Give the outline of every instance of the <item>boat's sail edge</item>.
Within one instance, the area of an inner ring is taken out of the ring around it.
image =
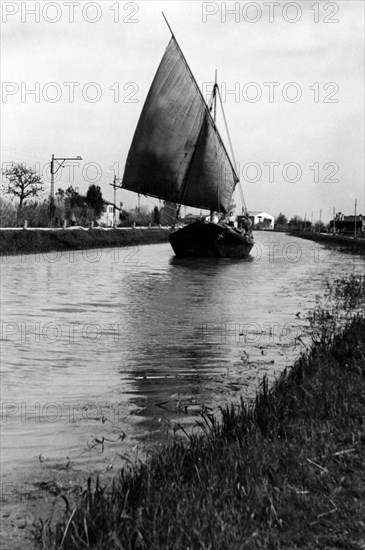
[[[240,181],[236,171],[236,169],[229,155],[226,147],[218,129],[215,122],[210,110],[191,69],[173,33],[171,39],[175,41],[177,47],[181,57],[187,68],[198,92],[203,105],[212,127],[215,132],[221,147],[224,150],[225,156],[229,163],[235,180],[234,186],[231,195],[230,200],[233,194],[236,184]],[[191,206],[191,205],[185,203],[184,198],[186,190],[186,181],[184,181],[184,187],[183,187],[181,200],[179,204]],[[194,150],[190,163],[193,161],[195,150],[199,141],[199,136]],[[215,209],[217,210],[226,211],[226,208],[219,207]],[[190,165],[189,166],[187,172],[188,174],[190,169]],[[202,128],[201,126],[199,135],[200,136]],[[211,204],[208,209],[212,209]],[[202,125],[203,127],[204,122],[203,120]],[[188,179],[188,177],[184,179]]]
[[[190,195],[186,192],[187,182],[190,188],[192,182],[188,183],[190,168],[197,148],[203,125],[209,120],[223,154],[219,157],[229,164],[233,180],[229,183],[230,199],[239,180],[234,166],[216,126],[208,106],[181,49],[174,36],[172,35],[153,80],[141,113],[128,155],[122,184],[122,188],[141,194],[188,206],[207,209],[225,210],[228,204],[222,205],[211,193],[215,186],[211,185],[209,190],[194,190]],[[173,87],[176,83],[183,86],[180,96]],[[166,124],[168,140],[162,141],[161,137],[165,138],[165,133],[160,127]],[[175,117],[178,122],[176,131],[169,119]],[[176,147],[172,152],[167,150],[171,145],[171,141]],[[164,113],[160,105],[167,103],[167,108]],[[194,185],[201,186],[200,180],[195,178]],[[188,135],[184,140],[181,134],[185,131]],[[159,133],[154,143],[156,128]],[[228,188],[223,194],[227,195]],[[169,87],[169,80],[173,81]]]
[[[236,178],[236,183],[240,182],[239,176],[237,175],[235,163],[232,160],[229,155],[226,147],[218,129],[215,122],[210,109],[206,102],[199,86],[192,71],[178,42],[163,11],[162,14],[169,29],[171,33],[171,40],[174,40],[175,42],[181,57],[186,65],[187,68],[195,85],[213,126],[215,130],[221,145],[225,152],[227,158],[230,163],[233,172]],[[219,91],[219,88],[216,82],[217,87]],[[223,111],[223,104],[222,109]]]

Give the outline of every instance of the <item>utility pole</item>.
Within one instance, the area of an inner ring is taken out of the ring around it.
[[[313,230],[313,210],[311,213],[311,233]]]
[[[333,209],[333,235],[335,235],[335,206]]]
[[[115,177],[117,176],[115,174],[114,178],[113,183],[109,184],[110,185],[114,188],[114,194],[113,213],[113,226],[115,229],[116,225],[116,189],[122,187],[121,185],[117,185],[117,181],[121,181],[121,179]]]
[[[321,223],[322,209],[320,209],[319,218],[319,232],[321,232]]]
[[[213,88],[212,96],[213,106],[212,104],[213,110],[213,117],[214,125],[216,125],[217,113],[217,91],[218,87],[217,80],[217,69],[215,69],[215,82]],[[214,210],[210,209],[210,223],[213,223],[214,215]]]
[[[138,215],[140,218],[140,193],[138,193]]]
[[[75,158],[68,158],[60,157],[62,158],[57,158],[52,154],[50,170],[51,174],[51,181],[50,204],[50,216],[51,220],[53,219],[55,210],[54,199],[55,195],[54,190],[54,176],[64,165],[67,160],[82,160],[82,156],[78,156]],[[55,163],[57,163],[57,166],[55,170]]]
[[[356,231],[357,215],[357,200],[355,197],[355,216],[354,233],[354,237],[356,240]]]

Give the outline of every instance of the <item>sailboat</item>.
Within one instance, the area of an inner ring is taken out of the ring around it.
[[[176,220],[177,222],[181,205],[210,210],[211,216],[207,219],[202,218],[191,224],[181,227],[173,224],[169,239],[176,256],[242,258],[248,255],[254,244],[247,211],[243,197],[242,216],[238,217],[239,223],[222,219],[228,210],[234,190],[239,180],[233,163],[228,154],[215,122],[217,95],[223,108],[218,85],[214,84],[210,106],[205,100],[171,29],[165,17],[171,33],[171,37],[151,85],[138,122],[127,158],[121,187],[139,194],[155,197],[176,205]]]

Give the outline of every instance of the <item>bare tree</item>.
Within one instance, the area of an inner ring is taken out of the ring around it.
[[[20,210],[28,197],[37,197],[40,192],[44,191],[43,180],[32,168],[27,168],[24,163],[12,163],[10,167],[2,170],[2,172],[8,180],[7,185],[3,186],[4,193],[11,195],[12,199],[17,197],[19,200],[19,208]]]

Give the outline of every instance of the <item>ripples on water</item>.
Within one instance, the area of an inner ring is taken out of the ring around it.
[[[118,457],[138,441],[155,441],[164,437],[169,425],[177,420],[191,423],[199,410],[205,407],[215,410],[226,402],[252,398],[264,373],[271,379],[294,360],[304,348],[299,336],[308,329],[306,316],[318,297],[324,297],[327,279],[365,270],[363,258],[332,253],[317,244],[276,233],[261,232],[255,235],[257,244],[248,260],[217,260],[177,259],[168,244],[144,246],[127,249],[111,249],[5,258],[2,263],[2,410],[3,470],[5,474],[19,467],[36,468],[40,453],[46,463],[64,462],[69,455],[72,465],[84,469],[95,468],[101,470],[111,463],[118,463]]]

